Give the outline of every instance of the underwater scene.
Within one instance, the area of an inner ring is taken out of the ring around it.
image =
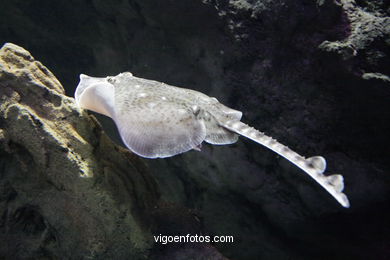
[[[161,260],[356,259],[390,259],[390,2],[382,0],[160,0],[130,0],[30,1],[12,0],[1,3],[0,14],[0,259],[144,259]]]

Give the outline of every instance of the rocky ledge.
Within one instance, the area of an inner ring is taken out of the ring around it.
[[[107,259],[123,256],[134,257],[143,254],[151,245],[151,234],[147,226],[148,221],[144,214],[145,210],[154,206],[157,198],[155,183],[145,169],[144,164],[130,153],[117,147],[108,139],[95,119],[76,107],[72,98],[66,97],[62,86],[50,71],[22,48],[12,44],[5,44],[0,51],[0,94],[1,98],[0,117],[0,151],[1,157],[0,192],[0,241],[0,255],[10,258],[45,257],[62,259],[80,256],[87,258],[105,257]]]

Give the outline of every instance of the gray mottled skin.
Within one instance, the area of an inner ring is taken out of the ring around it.
[[[127,147],[135,153],[146,158],[161,158],[168,157],[194,149],[198,149],[203,141],[213,144],[230,144],[238,141],[238,134],[265,146],[288,160],[307,173],[322,186],[344,207],[349,207],[349,201],[343,191],[343,177],[337,174],[328,176],[323,174],[326,168],[326,160],[320,156],[305,158],[261,132],[241,122],[242,113],[220,104],[217,99],[196,91],[172,86],[159,82],[135,77],[129,72],[124,72],[114,77],[100,78],[89,77],[85,75],[80,75],[80,82],[75,93],[75,99],[79,106],[109,116],[115,121],[122,139]]]

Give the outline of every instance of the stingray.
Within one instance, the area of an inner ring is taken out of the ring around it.
[[[201,145],[204,141],[210,144],[221,145],[231,144],[237,142],[239,135],[243,136],[270,149],[283,157],[298,167],[310,176],[335,198],[342,206],[348,208],[350,204],[346,195],[342,192],[344,188],[343,176],[338,174],[327,176],[323,174],[326,168],[326,160],[320,156],[305,158],[272,138],[240,121],[243,113],[230,108],[222,104],[215,98],[193,90],[172,86],[161,82],[135,77],[128,71],[115,76],[102,78],[80,74],[80,81],[75,92],[75,99],[78,106],[110,117],[114,120],[124,144],[133,152],[144,158],[161,158],[170,157],[193,149],[200,150]]]

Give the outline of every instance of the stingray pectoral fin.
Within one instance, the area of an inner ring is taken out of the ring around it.
[[[173,156],[190,150],[199,147],[205,138],[206,132],[203,121],[197,120],[195,116],[192,112],[183,110],[175,113],[169,109],[163,108],[164,104],[160,104],[161,106],[154,109],[147,108],[139,109],[135,108],[131,110],[124,111],[117,113],[114,119],[118,128],[121,137],[126,146],[135,153],[143,157],[150,158],[161,158]]]
[[[328,176],[322,175],[326,168],[326,162],[324,158],[320,156],[316,156],[308,158],[307,159],[281,144],[274,139],[255,129],[239,121],[229,121],[220,125],[227,129],[250,139],[268,148],[282,156],[297,166],[309,175],[326,190],[344,207],[349,208],[350,204],[346,195],[342,191],[344,187],[342,175],[332,175]]]

